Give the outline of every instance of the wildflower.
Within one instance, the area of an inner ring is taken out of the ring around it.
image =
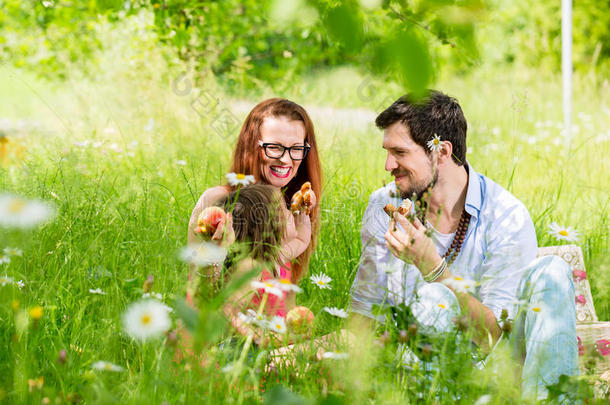
[[[0,276],[0,285],[3,286],[7,285],[8,284],[12,284],[14,281],[15,280],[11,277],[9,277],[5,275],[4,276]]]
[[[0,194],[0,226],[22,228],[31,228],[51,218],[54,214],[54,210],[52,206],[45,202],[36,200],[26,200],[20,197],[10,194]]]
[[[155,300],[144,300],[132,304],[127,309],[123,316],[123,327],[128,335],[135,339],[144,340],[161,336],[164,333],[170,328],[171,322],[168,313],[167,307],[163,304]]]
[[[255,179],[253,175],[247,175],[240,173],[229,173],[225,175],[231,186],[237,186],[239,185],[246,186],[255,182]]]
[[[426,143],[429,149],[433,152],[437,152],[441,150],[443,143],[440,138],[437,134],[434,134],[434,138]]]
[[[556,222],[552,222],[549,226],[550,229],[549,234],[555,238],[560,241],[564,240],[565,241],[574,242],[578,241],[579,237],[578,232],[570,227],[563,227],[559,226]]]
[[[9,255],[6,255],[0,254],[0,265],[3,264],[9,264],[11,261],[11,259]]]
[[[7,247],[3,249],[4,253],[9,256],[22,256],[22,250],[18,248],[11,248]]]
[[[287,332],[285,321],[283,317],[279,316],[274,316],[268,323],[267,327],[268,326],[270,330],[276,333],[283,334]]]
[[[28,388],[29,392],[31,392],[35,390],[41,390],[44,384],[44,377],[42,376],[34,379],[28,379]]]
[[[301,293],[302,289],[296,285],[291,283],[290,279],[280,279],[278,282],[278,286],[282,291],[286,291],[288,292],[293,291],[296,293]]]
[[[595,342],[598,350],[602,356],[605,356],[610,354],[610,340],[602,339],[599,340]]]
[[[257,289],[263,289],[265,293],[276,295],[277,297],[282,298],[283,294],[278,284],[280,284],[275,280],[267,280],[263,281],[251,281],[251,287]]]
[[[573,279],[576,281],[581,281],[587,279],[587,275],[585,271],[583,270],[573,270]]]
[[[347,319],[348,314],[344,309],[340,309],[335,307],[324,307],[323,310],[333,316],[345,319],[346,317]]]
[[[187,164],[188,163],[184,160],[176,160],[175,164],[181,166],[186,166]]]
[[[29,310],[29,314],[31,318],[35,321],[39,321],[42,318],[43,314],[43,308],[40,306],[35,306]]]
[[[89,289],[89,293],[94,294],[102,295],[106,295],[106,293],[102,290],[99,288],[95,288],[97,289]]]
[[[67,361],[67,353],[66,349],[62,349],[59,353],[58,356],[57,361],[60,365],[64,365]]]
[[[460,277],[454,276],[456,277],[449,278],[441,282],[446,285],[456,292],[468,294],[469,293],[474,293],[475,287],[475,282],[472,280],[467,280]]]
[[[160,301],[161,301],[163,297],[162,294],[158,293],[150,292],[146,292],[148,293],[144,293],[142,296],[143,299],[148,298],[156,299]]]
[[[223,263],[226,257],[227,253],[226,249],[210,242],[206,242],[198,244],[191,244],[182,249],[180,254],[180,258],[187,263],[202,267]]]
[[[23,287],[24,289],[25,284],[23,280],[20,280],[15,283],[15,285],[21,290]]]
[[[254,324],[260,327],[265,328],[267,327],[267,321],[264,315],[258,313],[252,309],[248,309],[247,314],[239,313],[238,317],[246,323],[249,324]]]
[[[95,370],[105,371],[120,372],[124,371],[124,368],[115,364],[109,362],[103,361],[98,361],[92,364],[92,368]]]
[[[539,313],[544,311],[545,307],[543,303],[539,303],[535,302],[537,303],[531,303],[531,304],[527,306],[527,309],[535,313]]]
[[[311,282],[316,285],[321,289],[332,289],[332,288],[329,284],[332,280],[329,276],[323,273],[320,273],[316,275],[312,275],[310,278]]]
[[[326,359],[343,360],[348,358],[349,357],[348,353],[336,352],[326,352],[322,354],[322,359]]]

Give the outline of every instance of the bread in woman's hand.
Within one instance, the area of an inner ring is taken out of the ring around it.
[[[298,214],[303,212],[309,215],[311,211],[312,202],[313,194],[312,196],[311,184],[310,182],[306,182],[302,185],[301,189],[294,194],[291,200],[291,204],[290,209],[293,214]]]
[[[400,214],[404,216],[408,214],[410,212],[411,208],[411,202],[407,199],[406,199],[402,201],[401,205],[397,208],[392,204],[388,204],[383,208],[387,215],[391,217],[393,217],[394,212],[396,212],[396,211]]]

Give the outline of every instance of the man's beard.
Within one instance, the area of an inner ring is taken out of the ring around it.
[[[426,191],[430,191],[436,183],[438,179],[438,172],[434,171],[433,177],[431,181],[426,185],[413,185],[406,190],[400,190],[402,199],[412,199],[414,203],[417,201],[421,201]]]

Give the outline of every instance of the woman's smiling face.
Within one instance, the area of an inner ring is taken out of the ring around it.
[[[305,145],[305,128],[302,122],[297,120],[291,120],[287,117],[283,116],[277,117],[269,116],[264,119],[260,129],[262,143],[271,143],[283,145],[284,147],[301,146]],[[261,146],[260,153],[262,154],[261,167],[262,176],[265,182],[271,185],[281,188],[286,186],[295,176],[302,160],[293,160],[287,150],[281,158],[268,158]]]

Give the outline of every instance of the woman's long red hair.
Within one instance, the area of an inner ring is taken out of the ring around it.
[[[311,255],[316,245],[319,231],[322,173],[315,136],[313,123],[304,108],[294,102],[280,98],[271,98],[263,101],[255,106],[247,117],[241,129],[234,152],[231,168],[232,173],[253,174],[257,182],[264,181],[261,171],[262,151],[258,143],[261,138],[260,128],[265,118],[269,116],[278,117],[286,117],[292,120],[301,121],[305,129],[305,142],[311,146],[309,153],[301,163],[296,176],[282,190],[285,199],[288,206],[294,193],[300,189],[303,183],[309,181],[317,198],[317,203],[310,215],[312,227],[311,241],[307,249],[292,262],[292,278],[293,282],[300,280],[306,273]]]

